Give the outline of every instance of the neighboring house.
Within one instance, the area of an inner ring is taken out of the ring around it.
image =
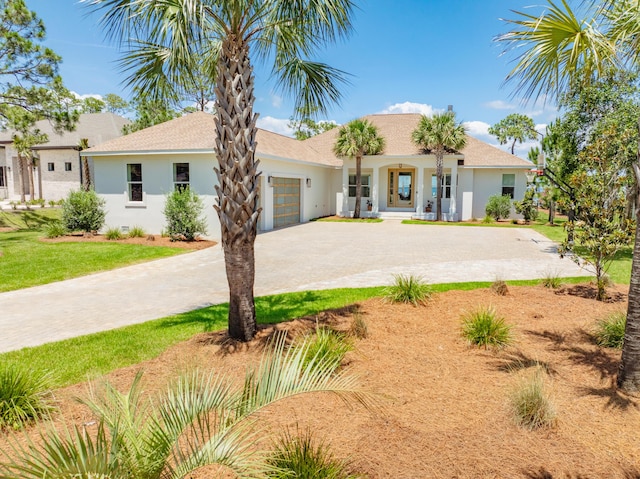
[[[95,146],[80,153],[93,159],[96,191],[107,201],[107,226],[127,229],[138,225],[151,233],[160,233],[165,224],[163,210],[166,194],[178,186],[187,184],[203,198],[210,237],[220,238],[220,226],[213,205],[216,200],[216,183],[215,132],[213,116],[199,111]],[[257,135],[256,159],[260,161],[260,205],[263,209],[258,228],[263,231],[308,221],[314,218],[336,214],[347,216],[353,210],[355,191],[355,160],[337,158],[332,150],[338,131],[334,129],[304,141],[300,141],[260,129]],[[373,115],[365,117],[374,123],[387,141],[383,155],[363,157],[363,211],[365,215],[400,214],[409,217],[429,218],[436,213],[425,213],[425,205],[435,197],[435,156],[421,152],[411,141],[411,134],[421,117],[417,114]],[[444,156],[443,210],[448,221],[484,217],[484,207],[490,195],[505,194],[521,200],[526,188],[526,172],[533,167],[530,163],[467,135],[467,146],[460,152]],[[371,212],[367,211],[367,201],[372,203]]]
[[[34,146],[32,150],[38,160],[39,167],[34,168],[34,197],[41,197],[47,200],[58,200],[66,197],[70,190],[79,188],[84,181],[79,152],[80,139],[86,138],[91,146],[122,136],[122,127],[130,121],[114,113],[94,113],[92,114],[81,114],[75,130],[59,134],[54,131],[51,123],[46,120],[38,121],[35,127],[48,136],[49,142]],[[0,197],[16,200],[20,198],[20,170],[16,151],[13,147],[13,131],[2,131],[0,135]],[[27,171],[22,171],[27,195],[31,196]],[[90,161],[91,178],[93,182],[93,166]]]

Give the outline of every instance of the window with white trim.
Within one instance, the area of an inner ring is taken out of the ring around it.
[[[371,175],[367,174],[361,174],[361,193],[363,198],[370,198]],[[353,175],[349,175],[349,183],[348,187],[349,193],[349,197],[356,197],[356,174]]]
[[[512,199],[514,199],[515,187],[515,174],[502,174],[502,196],[508,196]]]
[[[65,171],[72,171],[72,163],[70,162],[65,162]]]
[[[173,176],[174,186],[175,190],[181,191],[189,187],[190,176],[189,173],[189,163],[173,163]]]
[[[451,197],[451,174],[444,174],[442,178],[442,198],[447,198],[447,199]],[[432,175],[432,180],[431,184],[432,188],[432,192],[431,194],[432,198],[436,198],[437,194],[437,175]]]
[[[137,163],[138,164],[127,164],[128,198],[130,202],[143,202],[143,196],[142,171],[141,164]]]
[[[53,162],[48,162],[47,166],[47,170],[50,172],[54,171],[55,170],[55,166]]]

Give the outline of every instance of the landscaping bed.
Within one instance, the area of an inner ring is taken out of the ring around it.
[[[369,478],[467,478],[490,477],[555,478],[627,478],[640,476],[640,441],[636,438],[640,420],[639,398],[618,394],[613,386],[620,356],[619,351],[596,347],[591,336],[594,321],[614,311],[626,310],[626,286],[613,289],[610,302],[600,303],[592,299],[593,287],[580,285],[554,290],[538,287],[509,287],[509,294],[500,297],[488,289],[440,292],[424,306],[394,305],[375,298],[349,308],[261,328],[256,340],[244,345],[229,340],[223,332],[202,333],[169,349],[158,358],[112,372],[108,379],[123,390],[128,388],[137,372],[144,369],[144,390],[152,394],[179,372],[193,367],[214,368],[239,378],[247,365],[257,363],[273,330],[287,329],[299,334],[316,327],[316,323],[328,323],[336,329],[348,329],[355,311],[367,324],[369,337],[355,341],[355,350],[348,354],[345,366],[360,376],[362,388],[380,395],[381,411],[347,408],[340,399],[325,394],[306,396],[280,402],[259,417],[275,435],[287,428],[295,433],[310,428],[315,438],[328,444],[337,456],[351,460],[353,469]],[[517,426],[509,407],[509,395],[520,382],[541,367],[546,371],[544,380],[558,411],[555,427],[531,431]],[[482,306],[492,306],[513,328],[514,344],[498,352],[470,347],[460,335],[461,316]],[[54,392],[61,411],[55,420],[84,425],[89,432],[95,428],[94,417],[74,398],[86,395],[88,384],[77,384]],[[6,441],[0,438],[0,446],[6,449]]]
[[[71,242],[108,242],[122,244],[135,244],[149,246],[163,246],[177,248],[196,250],[204,249],[216,245],[215,241],[200,239],[193,241],[172,241],[169,237],[158,235],[146,235],[143,237],[130,238],[128,237],[116,240],[109,240],[103,235],[85,235],[81,233],[68,235],[55,238],[41,238],[42,242],[50,243]]]

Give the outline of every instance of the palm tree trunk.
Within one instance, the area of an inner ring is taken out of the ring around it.
[[[442,221],[442,189],[443,167],[443,156],[437,153],[436,158],[436,166],[437,186],[436,209],[436,221]]]
[[[215,125],[216,129],[216,154],[219,166],[215,170],[218,181],[216,188],[218,199],[215,207],[220,221],[222,245],[230,293],[229,316],[229,336],[244,342],[252,339],[257,329],[253,291],[255,275],[254,244],[257,231],[257,222],[261,209],[257,208],[259,176],[257,168],[259,162],[255,160],[257,115],[253,113],[254,95],[254,77],[249,58],[249,46],[243,39],[230,35],[223,42],[217,69]]]
[[[34,200],[35,198],[35,191],[34,172],[33,174],[34,167],[33,160],[32,158],[28,158],[27,164],[29,180],[30,188],[30,200]]]
[[[362,185],[361,180],[361,164],[362,158],[360,155],[356,155],[356,189],[355,204],[353,218],[360,218],[361,204],[361,199],[362,195],[361,188]]]
[[[21,203],[26,203],[25,187],[24,166],[24,160],[21,154],[18,154],[18,171],[19,183],[21,199]]]
[[[90,190],[92,185],[91,181],[90,170],[87,156],[82,159],[83,163],[84,182],[83,186],[85,191],[89,191]]]

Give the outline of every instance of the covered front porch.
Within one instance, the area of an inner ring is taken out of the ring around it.
[[[435,220],[437,216],[436,206],[437,182],[435,160],[425,165],[424,157],[420,163],[411,160],[394,163],[374,164],[370,156],[364,164],[361,175],[362,183],[361,217],[410,217],[416,219]],[[458,192],[458,163],[456,159],[451,159],[444,164],[442,187],[442,221],[459,221],[457,198]],[[340,216],[351,217],[354,213],[356,192],[355,161],[346,161],[342,170],[342,191],[338,193],[337,203]]]

